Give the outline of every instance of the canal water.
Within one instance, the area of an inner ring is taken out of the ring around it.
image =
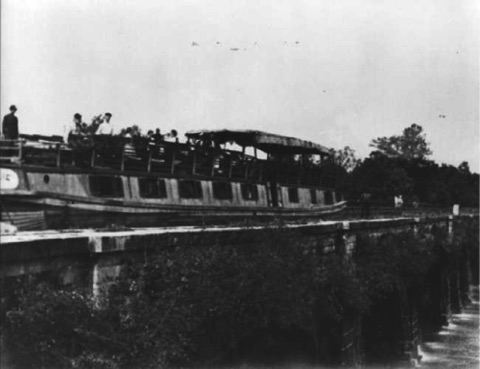
[[[471,289],[470,297],[472,302],[467,305],[461,314],[454,314],[448,326],[443,327],[442,330],[425,339],[420,351],[422,358],[417,368],[434,369],[480,369],[479,352],[480,348],[479,343],[479,306],[479,289],[476,287]]]

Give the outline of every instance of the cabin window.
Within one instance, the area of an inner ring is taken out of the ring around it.
[[[120,177],[106,176],[89,176],[89,184],[90,192],[92,196],[103,197],[124,197],[123,186],[122,181]]]
[[[288,191],[289,202],[292,203],[298,203],[299,201],[298,192],[298,188],[289,188]]]
[[[316,189],[310,189],[310,193],[311,203],[313,204],[317,204],[317,194]]]
[[[215,199],[224,200],[231,200],[233,197],[232,188],[231,183],[227,182],[214,182],[212,183],[213,191],[213,195]]]
[[[324,195],[325,197],[325,204],[328,205],[332,205],[334,201],[333,200],[333,192],[331,191],[325,191]]]
[[[241,191],[243,200],[257,201],[258,199],[258,190],[257,185],[253,184],[241,184]]]
[[[143,198],[166,198],[167,196],[165,180],[157,178],[139,178],[138,180],[140,195]]]
[[[180,180],[179,183],[179,193],[180,197],[190,199],[194,199],[201,198],[203,197],[201,183],[200,181],[188,180]]]

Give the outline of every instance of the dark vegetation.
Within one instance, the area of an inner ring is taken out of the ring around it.
[[[471,172],[467,162],[463,162],[457,167],[450,165],[436,163],[427,158],[432,154],[421,126],[413,124],[403,131],[402,135],[389,137],[382,137],[372,140],[371,146],[374,148],[369,157],[362,160],[357,159],[353,150],[348,147],[334,152],[334,160],[326,164],[325,170],[335,188],[339,188],[349,201],[356,201],[362,193],[367,192],[371,193],[373,202],[393,204],[393,196],[402,195],[407,205],[416,202],[446,206],[457,204],[469,207],[478,207],[479,201],[479,174]]]
[[[459,279],[463,284],[468,283],[468,276],[459,276],[459,270],[465,270],[466,254],[471,254],[474,283],[478,283],[478,223],[473,219],[456,225],[456,238],[449,240],[443,228],[417,232],[387,233],[378,238],[365,234],[358,239],[358,247],[351,260],[339,250],[326,251],[316,242],[300,242],[293,231],[280,227],[265,229],[264,240],[239,244],[235,242],[199,247],[177,247],[146,255],[144,259],[126,266],[121,275],[111,286],[105,298],[99,301],[78,288],[55,285],[51,280],[21,280],[9,285],[9,290],[3,299],[1,329],[9,362],[16,368],[155,368],[200,365],[207,367],[246,362],[268,364],[289,361],[335,364],[341,360],[342,323],[361,319],[363,344],[367,360],[377,361],[394,352],[402,333],[403,316],[415,310],[422,326],[439,326],[443,315],[444,284]]]

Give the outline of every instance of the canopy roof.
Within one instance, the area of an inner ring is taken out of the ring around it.
[[[234,142],[241,146],[257,148],[267,153],[274,154],[315,154],[328,155],[331,151],[323,146],[312,142],[295,138],[268,133],[260,131],[248,130],[198,130],[190,131],[185,134],[188,138],[203,140],[210,140],[220,144],[228,142]]]

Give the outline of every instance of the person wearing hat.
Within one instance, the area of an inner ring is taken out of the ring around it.
[[[81,136],[86,134],[86,130],[83,127],[84,124],[82,120],[82,115],[78,113],[75,113],[73,117],[73,121],[74,125],[65,133],[64,139],[66,142],[70,142],[72,138],[72,136]]]
[[[107,135],[111,135],[114,133],[114,129],[112,124],[110,124],[110,122],[112,115],[111,113],[105,113],[103,121],[99,126],[96,132],[96,134]]]
[[[6,140],[18,140],[19,135],[18,124],[18,119],[15,115],[17,109],[15,105],[11,105],[9,109],[10,113],[4,116],[2,126],[2,131],[3,135]]]
[[[174,129],[172,129],[170,133],[168,133],[164,136],[164,140],[167,142],[174,142],[178,143],[178,132]]]

